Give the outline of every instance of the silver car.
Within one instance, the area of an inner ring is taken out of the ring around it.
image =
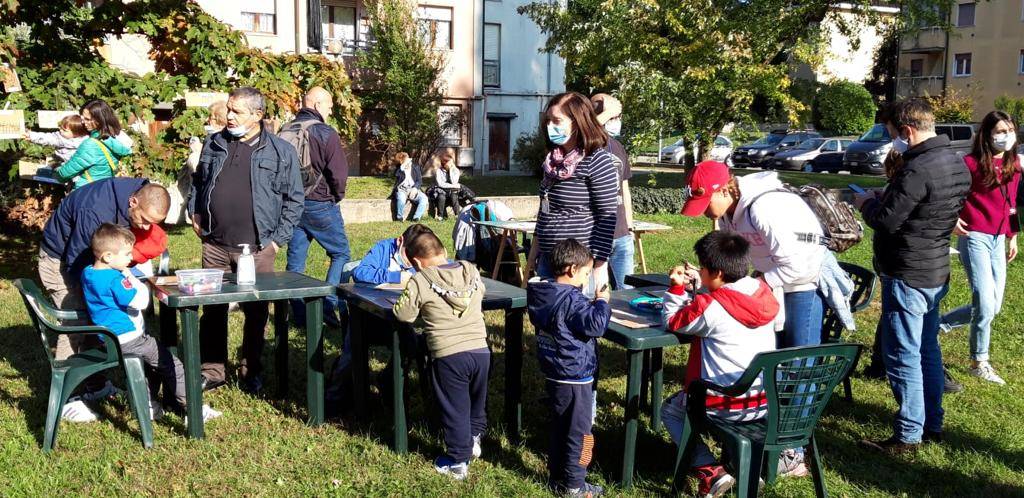
[[[836,152],[842,152],[853,141],[835,138],[813,138],[804,141],[794,148],[776,153],[771,166],[776,169],[791,170],[801,170],[807,162],[812,160],[823,153]]]
[[[687,149],[684,139],[680,139],[670,145],[662,148],[660,152],[659,159],[661,163],[682,164],[686,164],[687,154],[692,154],[692,151]],[[734,147],[732,141],[723,136],[718,136],[715,140],[710,156],[712,160],[729,163],[731,163],[731,157]]]

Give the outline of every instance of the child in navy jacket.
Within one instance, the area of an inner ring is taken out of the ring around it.
[[[548,458],[549,486],[554,492],[574,496],[597,496],[604,490],[585,481],[586,469],[591,460],[594,438],[591,433],[592,419],[593,385],[597,364],[596,340],[604,334],[611,316],[610,297],[606,286],[598,291],[596,299],[592,301],[584,296],[579,287],[589,281],[593,266],[593,259],[589,251],[575,239],[568,239],[556,244],[549,256],[555,275],[555,281],[531,282],[528,288],[528,313],[536,331],[539,364],[546,379],[546,388],[552,421],[551,440]]]

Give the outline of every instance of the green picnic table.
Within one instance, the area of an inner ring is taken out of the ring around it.
[[[181,323],[181,347],[178,351],[184,365],[185,375],[189,438],[204,438],[200,361],[199,306],[238,302],[273,301],[275,307],[276,365],[279,393],[285,394],[288,383],[288,327],[286,311],[289,299],[303,299],[306,307],[306,343],[308,424],[314,426],[322,424],[324,417],[323,345],[322,330],[322,298],[335,293],[335,288],[326,282],[293,272],[257,273],[255,285],[240,286],[236,284],[236,274],[225,273],[221,292],[196,295],[183,294],[174,283],[162,283],[163,277],[154,277],[147,281],[154,295],[160,301],[161,342],[168,347],[175,347],[178,343],[177,327],[172,317],[175,309]]]
[[[401,358],[400,334],[411,332],[409,325],[396,322],[391,309],[402,291],[395,285],[379,288],[366,284],[341,284],[339,288],[339,295],[346,300],[349,306],[353,361],[353,382],[356,414],[362,420],[366,420],[369,363],[368,358],[367,339],[370,334],[389,334],[387,344],[392,353],[392,396],[394,436],[393,447],[396,452],[405,454],[408,450],[408,436],[404,398],[404,375]],[[487,278],[482,278],[485,290],[482,306],[483,311],[505,310],[505,421],[511,432],[510,439],[518,441],[522,422],[521,386],[522,370],[523,325],[526,304],[526,290]],[[366,330],[367,315],[388,321],[393,325],[388,330]]]
[[[636,287],[647,287],[654,286],[667,288],[669,285],[669,278],[667,274],[660,273],[656,274],[641,274],[627,275],[624,280],[624,283]]]
[[[630,488],[632,483],[641,400],[641,390],[645,376],[643,370],[645,354],[650,354],[651,395],[651,425],[653,430],[660,428],[660,415],[663,393],[663,349],[688,343],[688,337],[668,332],[661,325],[660,312],[643,312],[630,307],[629,302],[637,297],[645,295],[659,295],[665,290],[663,286],[612,291],[611,305],[613,312],[613,320],[602,338],[620,345],[627,350],[627,386],[625,400],[625,430],[621,482],[623,487]],[[623,319],[649,324],[639,328],[634,328],[621,323],[617,323],[614,319]]]

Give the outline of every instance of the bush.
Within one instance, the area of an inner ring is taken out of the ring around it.
[[[512,158],[513,162],[518,165],[521,171],[526,171],[531,172],[536,176],[541,176],[541,167],[547,155],[547,139],[538,131],[531,134],[522,134],[517,138]]]
[[[929,97],[928,100],[932,106],[936,122],[941,123],[970,123],[973,119],[974,103],[972,98],[951,88],[946,91],[945,95],[941,96]]]
[[[636,187],[631,187],[631,193],[633,210],[635,214],[679,213],[683,202],[681,189],[672,188],[658,188]]]
[[[874,121],[876,108],[870,93],[861,85],[845,81],[839,81],[824,86],[820,89],[815,98],[813,117],[815,126],[820,130],[827,130],[839,135],[847,135],[860,133],[871,127]]]
[[[1024,97],[1018,98],[1014,98],[1007,95],[1003,95],[995,99],[994,105],[995,109],[1002,111],[1010,115],[1016,125],[1019,132],[1024,131],[1022,123],[1024,123]]]

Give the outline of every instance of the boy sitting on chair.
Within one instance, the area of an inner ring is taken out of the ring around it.
[[[699,270],[688,265],[674,267],[669,274],[671,285],[664,295],[663,320],[668,331],[693,336],[684,380],[684,389],[670,396],[663,405],[662,414],[665,425],[674,441],[679,445],[686,418],[687,387],[698,378],[723,386],[731,385],[740,378],[751,361],[758,353],[775,349],[774,320],[779,310],[778,302],[765,282],[748,276],[748,242],[739,234],[729,231],[716,231],[703,236],[694,246],[700,266]],[[706,394],[707,415],[731,421],[750,421],[763,417],[767,412],[767,402],[759,378],[744,396],[729,397],[710,390]],[[698,438],[689,462],[691,474],[699,480],[699,497],[722,497],[736,482],[715,459],[705,444]],[[706,290],[695,296],[687,288]]]

